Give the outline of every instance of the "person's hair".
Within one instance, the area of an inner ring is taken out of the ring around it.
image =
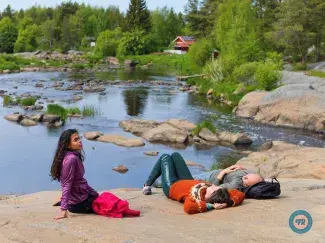
[[[208,203],[214,204],[215,203],[227,203],[227,206],[229,206],[233,203],[229,196],[229,194],[226,188],[220,188],[212,193],[210,197],[205,200]]]
[[[50,174],[52,180],[56,180],[59,181],[60,179],[60,174],[63,161],[66,154],[69,150],[68,146],[69,146],[71,135],[79,132],[75,129],[68,129],[63,132],[60,137],[58,143],[54,158],[52,164]],[[84,158],[84,157],[82,153],[81,152],[79,156],[81,160],[82,162]]]

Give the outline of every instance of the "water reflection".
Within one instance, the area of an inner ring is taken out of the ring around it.
[[[124,101],[126,109],[128,115],[133,116],[137,116],[140,114],[142,114],[145,107],[147,103],[148,97],[148,90],[145,88],[136,88],[132,89],[129,89],[122,92],[124,97]]]

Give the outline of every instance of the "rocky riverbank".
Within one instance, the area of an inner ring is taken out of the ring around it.
[[[282,81],[284,85],[271,92],[267,92],[263,91],[259,92],[253,92],[246,94],[234,110],[234,112],[237,116],[252,119],[258,122],[278,126],[297,128],[323,133],[325,133],[325,79],[307,76],[303,73],[289,72],[285,72]]]
[[[295,242],[323,242],[325,235],[324,231],[325,223],[324,199],[325,187],[325,149],[301,147],[277,141],[272,141],[261,146],[260,151],[251,153],[247,158],[238,161],[238,163],[257,170],[267,178],[277,176],[281,184],[281,195],[277,199],[267,200],[256,200],[246,199],[241,206],[194,215],[185,215],[182,204],[166,198],[160,189],[154,189],[153,195],[144,197],[140,188],[134,189],[117,189],[110,191],[118,196],[129,201],[131,208],[141,210],[140,218],[110,219],[95,215],[82,215],[70,214],[70,218],[55,222],[52,218],[60,210],[52,206],[53,202],[58,198],[61,192],[42,192],[16,197],[0,197],[0,242],[121,242],[214,242],[227,240],[231,242],[252,242],[257,240],[261,242],[288,242],[288,238]],[[313,223],[311,230],[307,233],[300,235],[293,232],[290,228],[288,222],[290,216],[295,210],[305,209],[312,215]]]
[[[150,196],[144,196],[140,189],[117,189],[111,191],[121,198],[128,200],[132,208],[140,210],[142,215],[138,218],[110,219],[95,215],[71,215],[68,219],[55,221],[51,218],[57,214],[59,209],[51,206],[57,198],[60,192],[41,192],[0,201],[0,242],[88,242],[176,242],[219,242],[226,240],[230,242],[255,242],[258,238],[258,242],[288,242],[288,238],[294,242],[323,242],[325,237],[324,229],[325,225],[324,197],[325,189],[325,181],[317,180],[281,179],[282,191],[282,196],[277,199],[269,200],[246,200],[241,206],[194,215],[186,215],[183,210],[183,205],[175,201],[168,200],[159,189],[154,190],[154,194]],[[307,234],[299,235],[291,230],[288,224],[289,217],[295,210],[306,209],[313,216],[313,227]]]

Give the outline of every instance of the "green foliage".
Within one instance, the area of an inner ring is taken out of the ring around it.
[[[323,78],[325,78],[325,72],[316,70],[311,70],[305,73],[308,74],[306,75],[313,76]]]
[[[129,6],[129,8],[126,14],[123,25],[123,30],[127,32],[133,32],[139,29],[144,31],[147,32],[151,29],[150,17],[150,13],[148,9],[147,10],[146,1],[144,0],[131,0]]]
[[[176,37],[183,34],[183,25],[184,27],[182,16],[175,13],[173,9],[169,9],[166,7],[154,10],[151,14],[152,34],[157,51],[161,51],[165,48],[169,46]]]
[[[256,71],[258,67],[258,62],[249,62],[251,63],[246,63],[239,66],[235,68],[233,73],[232,73],[234,81],[242,83],[247,83],[245,84],[252,83],[254,80],[254,76]]]
[[[216,46],[218,46],[221,52],[221,56],[225,62],[224,67],[227,72],[232,72],[233,68],[247,62],[257,61],[263,58],[263,49],[258,35],[259,21],[249,0],[225,0],[220,5],[218,10],[220,14],[217,20],[214,37],[216,35]]]
[[[192,134],[193,136],[196,135],[196,136],[200,133],[203,128],[207,128],[209,130],[213,133],[216,133],[216,129],[212,122],[207,120],[204,121],[197,125],[195,129],[192,130]]]
[[[123,38],[122,38],[120,43],[118,47],[118,56],[134,55],[138,55],[147,54],[154,50],[154,45],[152,35],[148,35],[145,31],[141,30],[135,30],[135,31],[128,33],[127,32]]]
[[[38,98],[32,97],[26,97],[28,98],[23,98],[20,103],[22,106],[31,106],[35,105],[35,103],[37,99]]]
[[[199,73],[203,70],[196,66],[194,67],[189,63],[189,59],[188,55],[166,54],[149,54],[149,55],[127,56],[122,59],[131,59],[137,61],[142,65],[146,65],[150,62],[152,62],[154,66],[162,67],[166,67],[170,69],[175,70],[177,75],[188,74],[194,74]]]
[[[111,56],[116,56],[117,52],[117,49],[120,43],[123,36],[123,34],[121,30],[121,28],[117,28],[114,30],[107,30],[101,33],[100,34],[97,40],[95,51],[96,54],[102,57]]]
[[[14,47],[14,51],[17,53],[18,52],[25,52],[25,51],[29,52],[34,51],[37,49],[38,45],[38,40],[40,31],[38,26],[34,24],[34,25],[27,26],[25,30],[20,31],[19,35]]]
[[[78,70],[82,70],[86,69],[87,65],[82,63],[73,63],[71,67],[74,69]]]
[[[67,115],[71,116],[72,115],[81,115],[82,112],[81,111],[78,107],[73,107],[71,108],[66,108]]]
[[[15,25],[9,17],[4,17],[0,22],[0,52],[12,53],[14,49],[14,45],[16,41],[18,34],[17,27],[16,29]]]
[[[278,81],[280,80],[281,76],[281,74],[278,69],[278,65],[273,63],[274,62],[267,61],[259,64],[255,74],[255,79],[259,86],[261,88],[268,91],[275,89],[278,85]]]
[[[225,80],[224,69],[222,61],[222,59],[218,59],[208,63],[207,64],[204,68],[203,72],[207,75],[208,79],[212,82],[217,83],[223,82]]]
[[[46,113],[49,114],[51,114],[56,115],[60,117],[62,121],[66,121],[67,117],[68,114],[66,109],[63,107],[57,104],[49,104],[47,105],[47,109]]]
[[[6,95],[7,96],[3,96],[3,106],[5,106],[16,105],[17,104],[14,99],[10,96]]]
[[[82,108],[81,113],[83,116],[87,116],[92,117],[96,115],[100,114],[99,108],[98,110],[95,106],[91,105],[84,105]]]
[[[207,62],[207,61],[211,60],[212,53],[214,49],[211,40],[206,39],[202,39],[193,44],[189,50],[188,54],[190,58],[191,63],[200,67],[204,67],[204,66]]]

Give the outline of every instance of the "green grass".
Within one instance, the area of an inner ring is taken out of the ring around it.
[[[78,63],[74,63],[74,65],[73,63],[71,67],[74,69],[80,70],[84,70],[87,66],[86,64]]]
[[[77,107],[73,108],[66,108],[67,114],[70,115],[81,115],[81,110]]]
[[[320,77],[321,78],[325,78],[325,72],[321,71],[313,70],[309,70],[311,71],[307,71],[306,74],[310,76]]]
[[[193,66],[190,62],[189,57],[186,53],[186,55],[168,54],[159,53],[157,54],[140,55],[134,56],[128,56],[121,58],[120,59],[122,64],[124,60],[129,59],[137,61],[142,65],[146,65],[151,61],[153,65],[158,66],[162,66],[170,68],[176,71],[178,75],[187,75],[201,73],[202,69],[196,66]]]
[[[10,96],[7,96],[7,95],[3,97],[3,106],[15,105],[16,103],[14,99]]]
[[[51,114],[56,115],[60,117],[62,121],[66,121],[67,117],[68,114],[66,109],[63,107],[57,104],[49,104],[47,105],[47,109],[46,113],[49,114]]]
[[[23,98],[20,102],[21,105],[24,106],[33,106],[35,103],[37,99],[38,98],[32,97],[26,97],[28,98]]]
[[[100,114],[99,108],[98,110],[94,105],[84,105],[82,108],[81,113],[83,116],[87,116],[92,117],[96,115]]]
[[[197,125],[195,129],[193,129],[192,134],[192,135],[196,135],[197,136],[203,128],[205,128],[209,129],[212,133],[216,133],[217,130],[211,121],[208,121],[206,120]]]

